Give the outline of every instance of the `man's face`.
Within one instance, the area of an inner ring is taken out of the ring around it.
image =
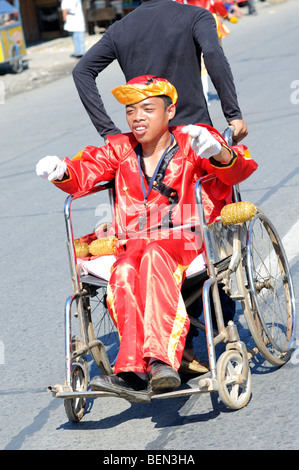
[[[164,133],[168,131],[169,121],[175,116],[175,106],[172,104],[165,109],[165,107],[163,99],[159,97],[151,97],[135,104],[126,106],[126,115],[128,124],[136,139],[142,144],[153,143],[159,139]]]

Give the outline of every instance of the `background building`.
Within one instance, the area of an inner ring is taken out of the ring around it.
[[[20,11],[23,27],[25,39],[27,44],[38,42],[45,40],[52,39],[66,35],[63,29],[63,24],[60,6],[61,0],[7,0],[12,4]],[[82,0],[87,26],[87,31],[92,34],[95,24],[106,26],[110,24],[118,18],[129,12],[141,3],[139,0],[106,0]]]

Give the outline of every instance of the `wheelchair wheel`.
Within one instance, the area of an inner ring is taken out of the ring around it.
[[[245,268],[248,284],[245,289],[245,293],[247,304],[244,311],[248,326],[258,349],[265,359],[274,365],[280,366],[287,362],[291,354],[295,331],[295,302],[293,286],[287,259],[282,243],[276,230],[272,224],[263,213],[258,213],[250,223],[248,229],[248,233]]]
[[[249,369],[248,372],[247,377],[243,377],[242,373],[243,371],[243,359],[241,354],[235,350],[229,350],[222,353],[217,362],[217,377],[219,390],[218,390],[221,401],[228,407],[232,409],[240,409],[247,405],[251,397],[252,383],[251,373]]]
[[[105,375],[112,375],[120,344],[118,332],[114,324],[108,311],[106,302],[107,292],[107,288],[104,286],[92,291],[88,286],[83,286],[90,291],[90,296],[84,298],[84,309],[86,316],[86,329],[89,342],[96,340],[100,340],[100,344],[91,349],[91,353],[95,363],[101,372]]]
[[[88,378],[88,369],[87,362],[85,358],[81,356],[76,362],[72,364],[72,387],[74,392],[82,392],[87,390]],[[65,412],[69,420],[73,422],[77,422],[81,420],[85,412],[86,404],[86,398],[74,398],[70,399],[64,399]]]

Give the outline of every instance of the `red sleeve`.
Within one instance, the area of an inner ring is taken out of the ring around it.
[[[218,178],[226,184],[231,185],[235,185],[242,182],[246,179],[256,170],[258,166],[256,162],[251,158],[249,151],[247,147],[243,145],[232,146],[233,153],[230,162],[226,163],[221,163],[217,161],[212,157],[209,160],[210,165],[212,170]]]
[[[227,163],[222,163],[217,161],[212,157],[208,159],[201,159],[200,166],[209,173],[214,173],[217,177],[220,180],[224,183],[231,186],[240,183],[249,177],[258,167],[257,163],[251,158],[250,153],[247,147],[243,145],[239,145],[231,147],[227,147],[226,142],[222,136],[217,130],[210,126],[200,124],[200,126],[207,128],[214,138],[220,142],[223,145],[232,150],[232,159]]]
[[[68,169],[68,176],[61,181],[54,181],[55,186],[68,193],[73,194],[79,191],[85,191],[90,189],[98,183],[102,181],[111,181],[114,177],[119,164],[119,159],[110,144],[101,148],[90,146],[86,147],[83,151],[78,154],[71,160],[67,158],[64,159]]]

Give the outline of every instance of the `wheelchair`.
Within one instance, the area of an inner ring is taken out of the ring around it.
[[[204,245],[205,264],[196,272],[187,273],[182,288],[182,294],[187,309],[202,297],[204,321],[189,315],[191,326],[205,332],[210,372],[200,376],[196,387],[181,387],[177,390],[152,395],[151,401],[175,397],[185,397],[196,394],[216,392],[226,407],[235,410],[245,407],[251,398],[252,380],[249,361],[259,353],[272,365],[279,367],[285,364],[290,358],[295,340],[296,318],[294,288],[286,254],[277,230],[261,209],[257,208],[254,216],[249,220],[230,225],[223,222],[220,218],[211,224],[207,223],[203,207],[203,188],[216,176],[207,174],[195,183],[195,193]],[[113,205],[113,184],[104,183],[86,192],[77,193],[67,197],[64,207],[68,250],[73,288],[73,293],[67,299],[65,305],[65,383],[47,387],[54,397],[63,399],[67,418],[74,422],[80,421],[85,414],[88,398],[117,397],[114,393],[89,390],[89,369],[86,354],[92,356],[94,366],[103,374],[112,375],[119,348],[119,336],[107,308],[107,297],[108,279],[88,272],[80,272],[76,255],[71,209],[73,201],[101,191],[107,191]],[[221,288],[230,299],[240,302],[253,345],[248,346],[240,340],[237,325],[231,320],[225,325],[219,293]],[[239,187],[235,186],[232,191],[234,204],[242,202]],[[229,145],[232,137],[232,129],[227,128],[223,135]],[[225,350],[217,359],[216,346],[224,342]],[[215,313],[212,319],[212,304]]]

